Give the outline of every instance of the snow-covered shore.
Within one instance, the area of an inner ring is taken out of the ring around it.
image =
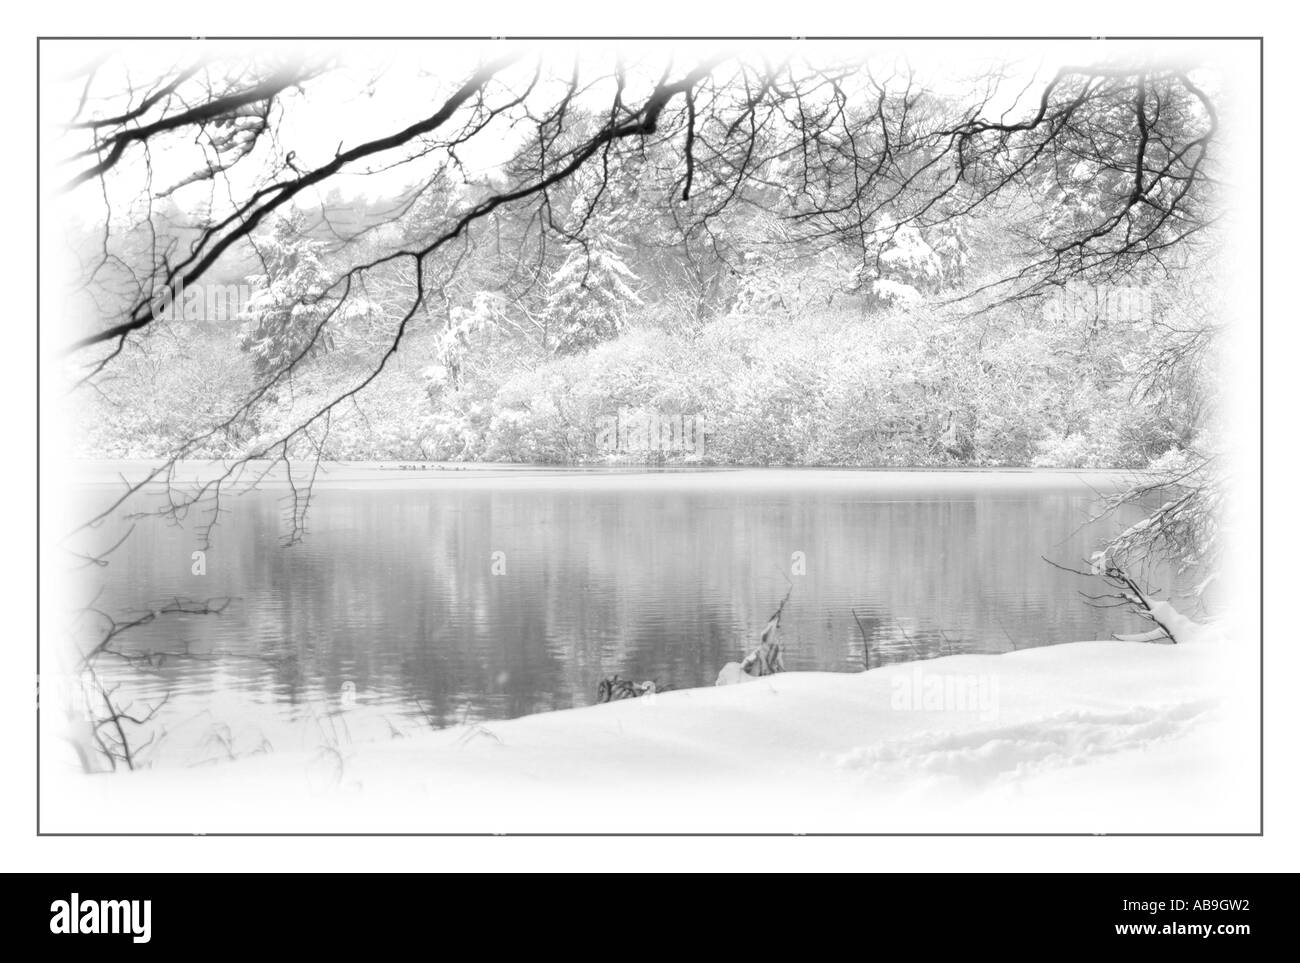
[[[1254,832],[1259,821],[1258,664],[1250,648],[1203,634],[1183,645],[1083,642],[995,655],[962,655],[850,674],[784,673],[740,685],[669,692],[650,697],[373,742],[336,744],[313,752],[273,752],[209,766],[87,778],[55,765],[43,770],[42,829],[48,832],[879,832]]]

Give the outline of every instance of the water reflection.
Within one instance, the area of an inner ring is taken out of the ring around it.
[[[171,742],[219,755],[228,736],[246,751],[260,742],[311,744],[325,720],[343,713],[350,725],[395,734],[416,726],[499,719],[590,703],[601,676],[653,678],[681,687],[712,684],[720,666],[743,655],[792,582],[783,628],[786,668],[839,671],[962,652],[996,652],[1144,629],[1132,615],[1087,607],[1077,594],[1087,581],[1048,566],[1040,555],[1074,563],[1088,554],[1102,531],[1079,528],[1098,508],[1092,489],[1067,475],[1007,486],[978,473],[956,480],[916,473],[886,484],[863,473],[768,471],[756,485],[739,475],[719,476],[715,484],[648,485],[615,476],[568,485],[484,480],[448,485],[323,489],[315,497],[307,541],[285,548],[282,498],[274,492],[251,492],[230,503],[201,577],[190,574],[195,535],[188,527],[142,524],[99,576],[107,580],[99,605],[117,613],[153,607],[171,596],[237,596],[222,616],[163,617],[122,637],[124,651],[160,653],[147,673],[115,671],[145,698],[171,693],[164,714]]]

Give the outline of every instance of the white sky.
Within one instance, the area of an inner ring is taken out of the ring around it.
[[[278,131],[280,155],[292,149],[298,167],[307,168],[328,160],[337,151],[393,131],[428,115],[480,62],[513,49],[529,53],[511,75],[521,86],[531,75],[532,56],[540,54],[557,93],[579,57],[583,78],[609,74],[616,57],[622,57],[629,75],[628,100],[645,95],[669,63],[675,77],[705,55],[728,49],[727,42],[571,41],[374,41],[253,44],[198,41],[137,41],[110,46],[90,41],[44,42],[42,50],[44,156],[52,161],[85,144],[85,133],[63,136],[57,124],[72,114],[82,90],[81,81],[66,79],[73,70],[107,52],[112,54],[101,69],[100,91],[119,91],[200,56],[237,62],[252,58],[281,59],[295,54],[314,59],[334,53],[342,65],[283,99],[285,110]],[[729,48],[750,62],[792,60],[818,64],[868,58],[882,66],[904,56],[931,89],[956,93],[969,88],[964,79],[992,61],[1013,64],[1013,73],[986,112],[997,116],[1020,97],[1018,111],[1033,110],[1044,86],[1061,64],[1097,62],[1114,58],[1184,57],[1204,61],[1207,52],[1179,46],[1092,41],[1088,42],[1020,41],[1009,42],[927,41],[890,42],[838,41],[741,42]],[[460,152],[464,162],[484,174],[507,160],[525,133],[522,127],[511,129],[504,116]],[[431,165],[402,166],[387,174],[363,176],[364,168],[329,180],[325,189],[390,196]],[[187,138],[175,137],[169,150],[154,150],[150,157],[156,188],[179,180],[198,166],[201,156]],[[133,147],[119,165],[121,181],[139,188],[145,152]],[[72,193],[73,206],[82,205],[98,188],[93,182]],[[49,177],[61,182],[80,165],[55,166]],[[592,103],[608,104],[611,85],[591,93]],[[123,104],[89,105],[86,113],[121,111]],[[207,195],[206,187],[189,190],[189,200]],[[314,206],[321,198],[304,196],[301,202]]]

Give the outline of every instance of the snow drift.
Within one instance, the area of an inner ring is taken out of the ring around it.
[[[669,692],[632,700],[364,743],[323,745],[315,752],[273,752],[210,766],[88,777],[51,765],[44,772],[42,829],[49,832],[622,832],[1254,832],[1259,818],[1257,664],[1243,648],[1198,632],[1181,645],[1104,642],[1074,643],[997,655],[962,655],[850,674],[786,672],[737,685]]]

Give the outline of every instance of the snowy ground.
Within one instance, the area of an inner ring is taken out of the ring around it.
[[[42,830],[49,832],[781,832],[1255,832],[1259,820],[1258,664],[1249,648],[1202,631],[1184,645],[1085,642],[997,655],[963,655],[851,674],[785,673],[732,686],[689,690],[501,722],[367,742],[324,744],[314,751],[269,753],[202,767],[86,777],[52,762],[43,769]]]

